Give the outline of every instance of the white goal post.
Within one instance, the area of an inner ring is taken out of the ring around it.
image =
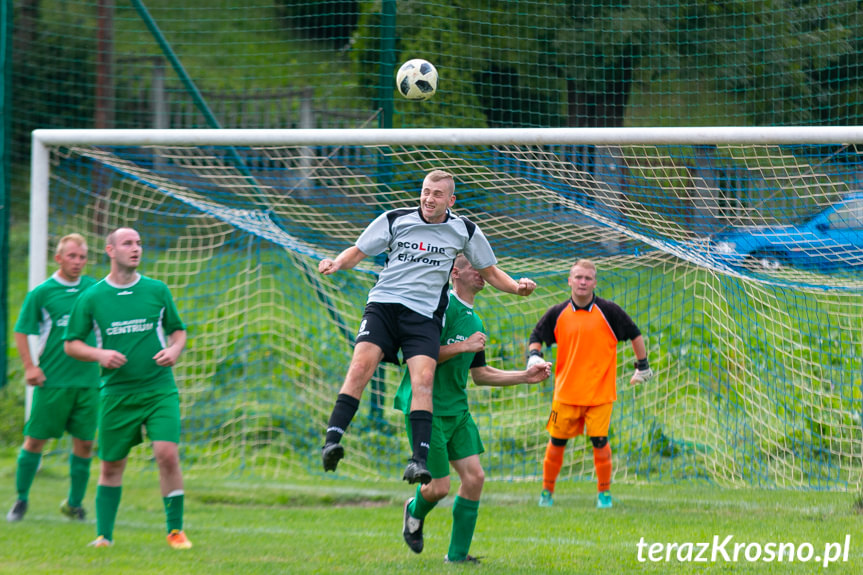
[[[184,443],[196,465],[252,464],[262,475],[278,475],[294,464],[319,474],[319,444],[328,414],[346,369],[359,313],[384,259],[367,258],[353,271],[322,278],[316,262],[349,246],[372,218],[393,207],[416,207],[422,175],[437,167],[455,174],[456,212],[477,222],[493,246],[502,270],[539,280],[531,298],[515,298],[486,289],[477,306],[492,336],[485,355],[491,366],[522,369],[529,332],[547,308],[566,297],[568,267],[581,256],[597,261],[599,294],[622,305],[642,329],[656,380],[635,390],[627,385],[633,355],[627,345],[618,346],[618,395],[610,435],[615,453],[615,480],[705,478],[720,484],[842,488],[863,485],[863,364],[863,127],[838,127],[723,127],[291,130],[229,129],[137,130],[36,130],[32,133],[29,288],[43,282],[49,269],[50,239],[80,228],[94,245],[115,225],[145,225],[149,254],[145,272],[166,281],[179,296],[180,313],[191,317],[190,346],[177,370],[184,416]],[[489,478],[535,480],[541,473],[552,382],[534,386],[471,390],[471,405],[487,448],[484,464]],[[390,408],[401,371],[389,365],[365,394],[375,409],[355,420],[345,440],[350,453],[339,473],[384,477],[402,466],[403,421]],[[560,478],[586,478],[593,474],[592,454],[578,444]]]

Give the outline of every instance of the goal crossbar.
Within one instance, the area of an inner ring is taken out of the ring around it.
[[[242,146],[365,145],[369,146],[498,145],[608,145],[755,145],[863,143],[863,126],[796,127],[792,126],[761,127],[741,126],[722,127],[569,128],[550,128],[356,129],[38,129],[32,132],[31,168],[30,257],[28,284],[30,289],[44,280],[47,261],[48,194],[50,174],[49,146],[184,146],[189,145]]]
[[[283,145],[496,145],[596,145],[725,144],[756,145],[809,143],[819,144],[863,142],[863,126],[795,127],[791,126],[747,127],[654,127],[632,128],[479,128],[377,129],[125,129],[37,129],[32,132],[33,144],[52,145],[195,145],[199,144],[268,146]]]

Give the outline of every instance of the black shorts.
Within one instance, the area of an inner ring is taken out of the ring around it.
[[[437,360],[439,355],[442,324],[442,318],[437,316],[429,318],[417,313],[398,303],[383,303],[371,302],[366,305],[361,324],[356,337],[356,342],[372,342],[382,349],[384,362],[399,364],[398,352],[401,348],[404,360],[417,355],[425,355]]]

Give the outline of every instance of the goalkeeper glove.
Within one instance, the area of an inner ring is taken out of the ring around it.
[[[635,367],[636,370],[630,380],[630,385],[634,385],[643,383],[653,378],[654,374],[652,370],[649,366],[647,358],[637,360]]]
[[[530,369],[532,366],[545,363],[542,352],[538,350],[530,350],[527,362],[526,369]]]

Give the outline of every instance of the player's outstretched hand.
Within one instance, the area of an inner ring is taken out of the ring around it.
[[[547,362],[536,356],[531,356],[530,359],[537,358],[541,361],[535,362],[532,365],[529,359],[525,381],[528,383],[537,383],[546,379],[551,375],[551,362]]]
[[[319,262],[319,272],[324,275],[329,275],[334,273],[339,270],[333,259],[325,258]]]
[[[540,365],[546,363],[541,353],[532,351],[529,356],[527,360],[526,367],[527,370],[536,365]]]
[[[517,281],[518,285],[517,294],[521,296],[527,296],[531,294],[536,288],[536,284],[533,280],[526,278],[521,278]]]
[[[647,367],[649,368],[641,370],[637,369],[630,380],[630,385],[636,385],[648,381],[654,377],[654,373],[651,368]]]

